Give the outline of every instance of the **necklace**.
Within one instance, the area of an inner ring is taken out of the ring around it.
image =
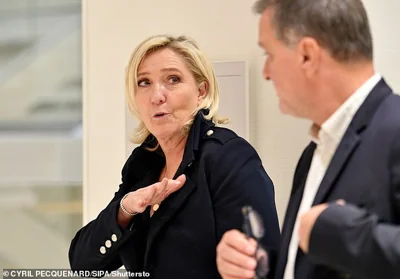
[[[163,180],[167,171],[167,167],[165,165],[165,168],[164,168],[160,177],[161,177],[161,181]],[[160,205],[161,204],[157,203],[153,205],[152,208],[154,212],[158,210]]]

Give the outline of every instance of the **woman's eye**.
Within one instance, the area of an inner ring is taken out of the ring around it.
[[[171,84],[175,84],[179,82],[180,82],[180,78],[176,76],[171,76],[169,79],[169,83]]]
[[[139,88],[140,87],[144,87],[149,85],[151,83],[146,79],[144,80],[139,80],[138,83]]]

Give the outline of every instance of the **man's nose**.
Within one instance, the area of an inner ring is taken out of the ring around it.
[[[271,79],[270,76],[269,68],[266,62],[264,65],[263,72],[263,76],[266,80],[270,80]]]

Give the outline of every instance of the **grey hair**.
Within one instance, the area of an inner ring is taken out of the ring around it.
[[[361,0],[258,0],[253,7],[254,12],[260,14],[269,8],[273,8],[274,13],[271,23],[275,28],[277,38],[287,45],[291,45],[303,37],[312,37],[323,47],[329,51],[332,57],[341,62],[348,62],[360,60],[373,60],[373,48],[372,37],[367,13],[363,5]]]

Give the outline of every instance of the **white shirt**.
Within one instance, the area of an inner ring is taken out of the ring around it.
[[[380,74],[376,74],[369,79],[336,110],[323,124],[319,130],[317,138],[312,137],[312,139],[317,145],[315,149],[306,182],[301,203],[298,212],[288,251],[288,257],[284,275],[284,279],[295,279],[294,274],[295,262],[299,246],[298,225],[299,217],[309,210],[312,205],[322,180],[333,156],[343,136],[355,114],[367,97],[373,88],[381,78]]]

